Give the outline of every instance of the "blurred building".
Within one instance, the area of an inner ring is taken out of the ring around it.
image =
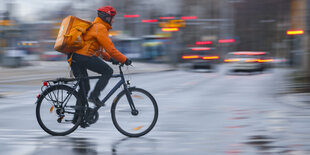
[[[267,1],[242,1],[237,3],[233,3],[235,12],[235,32],[236,36],[240,41],[237,45],[237,50],[252,50],[273,51],[273,45],[276,43],[280,44],[286,37],[285,31],[289,28],[290,10],[290,0],[269,0]]]
[[[96,9],[100,6],[107,5],[111,5],[116,8],[118,13],[110,35],[122,49],[132,49],[130,51],[135,51],[135,57],[140,52],[142,56],[147,54],[147,58],[162,59],[175,63],[179,62],[181,57],[182,52],[190,47],[209,47],[215,49],[216,53],[221,58],[228,52],[241,50],[264,51],[268,51],[274,56],[286,58],[292,58],[296,64],[300,58],[295,58],[300,51],[305,52],[309,49],[307,41],[307,37],[309,29],[309,0],[266,0],[262,1],[236,0],[152,0],[145,1],[141,0],[108,0],[104,1],[94,0],[87,1],[83,0],[46,1],[42,2],[43,6],[49,5],[58,7],[44,9],[41,5],[38,15],[34,18],[30,18],[26,20],[16,14],[12,14],[13,10],[24,3],[5,1],[5,10],[0,12],[0,16],[2,23],[0,30],[2,37],[0,41],[0,46],[14,46],[19,45],[19,47],[26,48],[30,53],[34,51],[41,52],[53,50],[51,46],[58,32],[59,25],[62,19],[68,15],[74,15],[84,19],[92,21],[97,15]],[[305,35],[297,37],[287,36],[286,30],[298,28],[305,30]],[[38,47],[31,44],[24,44],[22,43],[35,41],[39,42],[43,46]],[[6,19],[7,19],[15,25],[2,25]],[[139,48],[133,48],[133,46],[139,46]],[[162,29],[166,27],[168,31]],[[305,59],[304,62],[310,62]]]
[[[290,65],[309,71],[310,62],[309,53],[309,22],[310,0],[280,0],[258,1],[244,1],[240,0],[240,2],[234,3],[235,16],[235,34],[239,41],[236,45],[236,50],[259,50],[271,52],[273,56],[287,59]],[[303,34],[290,35],[286,34],[288,30],[299,30],[304,31]]]

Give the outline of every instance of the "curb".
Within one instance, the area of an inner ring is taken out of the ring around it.
[[[5,84],[3,83],[14,82],[20,82],[34,80],[39,80],[43,78],[50,77],[47,75],[53,75],[53,73],[58,73],[62,72],[64,73],[68,72],[69,68],[67,64],[61,61],[62,62],[54,62],[56,63],[51,62],[37,61],[32,63],[33,66],[22,68],[17,68],[13,70],[7,68],[0,70],[0,74],[2,71],[5,76],[1,78],[0,79],[0,83]],[[153,73],[160,72],[173,71],[177,69],[177,68],[172,67],[167,64],[142,63],[137,63],[137,65],[132,68],[127,70],[124,67],[123,72],[126,74],[130,74],[128,75],[134,74]],[[22,76],[26,71],[31,71],[35,75],[29,75],[28,79],[22,78]],[[116,66],[110,65],[114,71],[115,74],[118,74],[118,67]],[[45,69],[48,65],[51,68],[56,68],[54,69],[49,69],[42,74],[40,74],[40,71]],[[92,73],[90,71],[90,77]],[[15,74],[17,73],[22,73],[20,74]],[[61,75],[64,76],[66,75]],[[55,77],[56,78],[59,76]]]
[[[143,74],[147,74],[145,73],[149,74],[154,73],[164,72],[168,72],[178,70],[176,69],[169,69],[165,70],[153,71],[145,71],[137,72],[127,73],[123,75],[128,75]]]
[[[277,97],[280,102],[281,102],[288,105],[300,108],[309,109],[310,109],[310,104],[308,104],[300,100],[297,95],[303,95],[301,94],[287,94],[285,95],[280,95]],[[302,93],[305,94],[309,94],[307,93]],[[298,96],[301,97],[303,96]],[[306,101],[305,99],[304,101]],[[310,103],[310,100],[309,101]]]

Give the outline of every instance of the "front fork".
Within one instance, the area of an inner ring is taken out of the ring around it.
[[[132,94],[129,89],[130,89],[130,81],[128,80],[126,84],[126,82],[123,84],[126,96],[129,104],[131,108],[131,112],[132,114],[133,115],[135,116],[139,114],[139,111],[136,109],[132,98],[131,95]]]

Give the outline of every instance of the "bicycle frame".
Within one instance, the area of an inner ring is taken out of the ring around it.
[[[120,77],[121,78],[120,80],[104,98],[102,101],[102,105],[96,107],[94,110],[96,110],[101,109],[99,108],[105,104],[105,103],[116,91],[118,89],[123,85],[125,93],[127,98],[133,114],[137,114],[138,111],[136,109],[133,102],[132,98],[131,98],[127,83],[126,83],[123,72],[121,67],[125,66],[122,64],[120,65],[119,66],[120,74],[112,75],[112,78],[116,78]],[[72,79],[63,78],[59,78],[55,80],[50,80],[45,82],[50,82],[57,83],[61,82],[65,83],[75,81],[77,81],[72,87],[75,91],[79,85],[82,79],[97,79],[101,77],[102,76],[91,76],[89,77],[80,77]],[[71,98],[68,96],[67,96],[67,97]],[[67,99],[68,98],[64,99],[67,100]],[[63,102],[62,105],[64,104]],[[65,104],[66,106],[66,103]]]
[[[119,66],[120,74],[112,75],[112,78],[116,78],[120,77],[121,78],[119,82],[118,82],[102,100],[102,105],[100,106],[95,107],[94,110],[96,110],[96,111],[101,108],[100,107],[104,105],[109,98],[123,85],[124,89],[126,93],[125,93],[128,100],[128,101],[133,113],[137,112],[137,111],[134,105],[132,98],[131,98],[127,83],[126,83],[123,72],[121,68],[123,65],[124,64],[120,65]],[[102,76],[92,76],[90,77],[86,77],[78,78],[77,82],[73,87],[75,90],[81,81],[81,79],[97,79],[101,77]]]
[[[121,77],[120,81],[115,85],[112,89],[105,97],[102,101],[103,104],[115,93],[117,89],[119,89],[123,84],[124,89],[126,93],[126,96],[128,100],[130,106],[133,112],[136,112],[136,109],[133,103],[133,101],[130,95],[130,93],[127,85],[125,80],[123,72],[121,68],[124,65],[121,65],[119,66],[120,74],[111,76],[114,78]],[[94,109],[97,110],[102,106],[99,106]]]

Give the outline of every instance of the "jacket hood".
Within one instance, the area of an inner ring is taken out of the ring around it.
[[[96,17],[93,23],[99,23],[104,25],[108,30],[112,29],[112,27],[110,26],[111,25],[101,19],[100,17]]]

